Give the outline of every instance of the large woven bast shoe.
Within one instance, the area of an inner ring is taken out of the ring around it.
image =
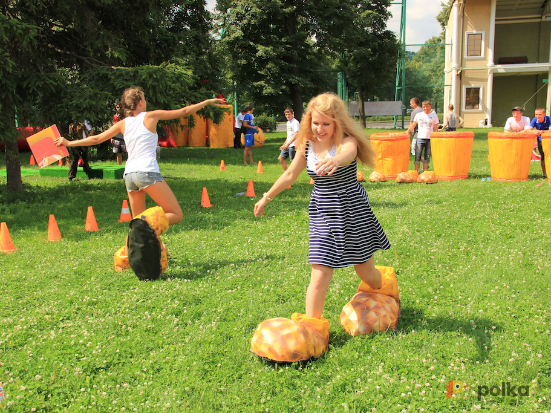
[[[251,343],[251,351],[259,356],[273,361],[282,362],[294,362],[301,361],[320,356],[328,349],[329,329],[329,324],[327,320],[322,317],[320,319],[308,317],[302,314],[294,313],[290,319],[282,318],[274,318],[263,321],[257,328],[254,333]]]
[[[382,278],[382,288],[375,290],[362,281],[357,292],[349,303],[345,305],[340,317],[340,323],[351,336],[387,331],[390,327],[395,331],[400,311],[399,294],[395,270],[391,267],[375,266],[381,272]]]

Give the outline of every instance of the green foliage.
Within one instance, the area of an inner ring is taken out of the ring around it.
[[[17,252],[0,255],[1,305],[0,330],[2,380],[5,398],[0,407],[8,412],[107,411],[186,412],[403,412],[444,412],[479,411],[511,413],[548,410],[551,397],[550,282],[549,185],[535,186],[542,181],[540,165],[533,161],[527,182],[480,182],[489,175],[487,130],[476,132],[468,179],[433,184],[363,183],[374,211],[393,245],[391,250],[375,253],[376,264],[393,266],[397,272],[402,310],[397,331],[360,337],[349,337],[338,323],[341,310],[357,290],[360,281],[352,268],[336,270],[328,290],[324,314],[330,324],[329,351],[321,358],[302,364],[282,365],[264,362],[249,351],[252,334],[262,320],[304,311],[304,298],[311,270],[308,260],[308,206],[312,187],[306,174],[300,174],[298,181],[268,204],[265,217],[254,219],[252,207],[283,171],[276,158],[286,133],[268,134],[265,146],[253,150],[254,159],[263,161],[265,174],[256,174],[256,166],[242,167],[242,152],[234,149],[193,148],[161,149],[160,168],[184,212],[184,219],[161,236],[169,252],[169,267],[159,282],[140,282],[131,272],[117,273],[113,271],[113,253],[122,246],[128,231],[128,223],[118,223],[122,202],[127,196],[123,181],[24,177],[25,193],[10,193],[5,190],[6,178],[0,175],[0,216],[7,224]],[[500,386],[502,382],[531,387],[529,397],[487,396],[479,400],[476,394],[479,385]],[[63,239],[58,242],[46,242],[48,215],[54,213]],[[450,379],[466,382],[468,390],[446,399],[446,385]],[[84,230],[87,206],[92,205],[100,231],[92,234]],[[256,198],[234,195],[246,191],[248,180],[253,178]],[[212,208],[200,207],[202,188],[207,186]],[[219,172],[220,158],[225,160],[227,171]],[[29,153],[22,153],[21,162],[27,166]],[[360,167],[368,177],[371,169]]]
[[[260,127],[264,132],[271,132],[276,130],[277,126],[277,122],[275,118],[271,116],[261,115],[259,115],[254,118],[255,125]]]

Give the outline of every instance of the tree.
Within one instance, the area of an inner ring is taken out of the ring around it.
[[[110,117],[112,105],[126,87],[140,84],[147,94],[149,107],[175,108],[211,95],[213,90],[220,89],[219,66],[210,46],[210,15],[203,0],[190,0],[179,2],[169,0],[122,2],[115,2],[111,0],[67,1],[18,0],[4,2],[0,16],[0,54],[5,62],[0,68],[0,88],[2,95],[0,114],[0,137],[5,143],[8,191],[22,190],[22,185],[16,139],[15,118],[22,124],[45,127],[56,122],[64,131],[70,122],[88,119],[97,125],[106,123]],[[193,62],[194,71],[185,67]]]
[[[390,1],[359,1],[357,11],[347,33],[343,39],[341,59],[341,65],[344,69],[349,80],[357,88],[360,120],[364,128],[366,127],[366,120],[364,108],[364,102],[368,96],[376,95],[389,83],[396,77],[394,67],[398,54],[398,42],[394,33],[386,29],[386,23],[390,15],[388,8]]]
[[[344,46],[349,49],[356,46],[358,38],[349,36],[350,31],[356,32],[351,26],[356,23],[362,24],[362,31],[377,19],[362,21],[357,14],[365,9],[364,17],[371,16],[368,12],[369,5],[388,5],[389,0],[255,0],[220,0],[217,6],[225,32],[222,40],[228,59],[228,65],[232,78],[247,89],[256,103],[272,107],[274,111],[291,102],[297,118],[301,118],[303,102],[316,94],[327,91],[328,73],[336,71],[332,64],[339,60]]]

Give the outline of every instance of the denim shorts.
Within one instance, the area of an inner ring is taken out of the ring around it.
[[[282,158],[289,158],[292,162],[295,156],[295,148],[294,146],[292,147],[288,147],[287,149],[283,149],[280,154],[279,156]]]
[[[419,139],[418,137],[416,145],[415,158],[414,164],[420,164],[421,159],[423,150],[425,151],[424,158],[424,163],[429,163],[431,155],[431,143],[430,139]]]
[[[124,175],[125,184],[128,192],[142,190],[153,184],[157,182],[164,181],[160,173],[150,172],[132,172]]]

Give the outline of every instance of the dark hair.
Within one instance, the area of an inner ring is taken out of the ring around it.
[[[253,105],[248,105],[246,108],[247,111],[249,111],[255,108],[254,107]]]
[[[144,99],[144,90],[140,87],[134,87],[124,90],[121,100],[122,107],[126,116],[132,116],[133,112],[136,108],[139,101]]]
[[[426,100],[422,102],[422,105],[428,105],[432,106],[430,101],[428,100]]]
[[[294,112],[292,108],[288,107],[286,108],[285,108],[284,112],[287,112],[288,111],[294,114]]]
[[[414,97],[410,99],[410,103],[412,101],[418,106],[420,105],[420,101],[418,97]]]

